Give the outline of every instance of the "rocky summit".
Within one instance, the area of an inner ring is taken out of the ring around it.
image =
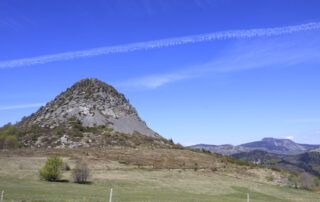
[[[109,125],[114,131],[127,134],[133,134],[135,131],[147,136],[154,137],[159,137],[156,133],[147,127],[146,123],[140,119],[135,108],[131,106],[129,102],[124,95],[119,93],[111,86],[103,82],[93,78],[81,80],[55,98],[54,100],[50,102],[26,119],[23,120],[22,124],[30,126],[35,125],[42,127],[46,127],[53,128],[68,124],[73,120],[80,121],[82,126],[87,127],[94,127],[98,126]]]
[[[129,146],[140,145],[146,143],[154,145],[164,145],[170,143],[148,127],[145,122],[141,120],[135,108],[128,101],[123,94],[117,92],[115,88],[103,82],[93,78],[87,78],[79,81],[58,96],[53,100],[28,117],[23,118],[20,122],[15,125],[8,125],[3,128],[14,128],[18,135],[17,139],[22,141],[23,145],[27,146],[44,147],[74,147],[96,145],[122,145]]]

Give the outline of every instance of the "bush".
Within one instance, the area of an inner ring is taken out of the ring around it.
[[[46,162],[45,166],[41,169],[40,170],[39,175],[40,173],[40,178],[49,181],[56,181],[60,180],[62,172],[62,170],[64,166],[62,159],[56,156],[52,157],[50,157]]]
[[[266,180],[269,181],[274,181],[274,177],[272,176],[266,176]]]
[[[19,138],[19,137],[24,133],[15,126],[17,125],[11,125],[13,124],[9,123],[0,128],[0,149],[7,149],[16,148],[20,146],[20,144],[18,140]]]
[[[274,171],[281,172],[282,170],[280,168],[273,166],[270,168]]]
[[[291,187],[298,188],[299,186],[299,181],[297,173],[291,173],[288,178],[288,182]]]
[[[300,177],[301,188],[309,190],[316,185],[314,179],[315,178],[311,175],[305,172],[301,174],[300,173],[299,179]]]
[[[73,169],[72,173],[74,181],[74,182],[82,184],[84,184],[88,182],[89,174],[89,170],[88,166],[86,162],[82,160],[76,163],[76,167]]]
[[[5,141],[5,145],[9,148],[16,148],[18,146],[18,142],[17,137],[13,136],[14,135],[10,135],[6,137]]]
[[[71,169],[70,166],[66,163],[64,163],[64,167],[63,170],[68,171],[72,170]]]

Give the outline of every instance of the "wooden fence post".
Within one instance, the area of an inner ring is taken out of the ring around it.
[[[1,197],[0,202],[4,202],[3,201],[4,189],[1,194]]]
[[[109,202],[112,202],[112,189],[111,187],[109,198]]]
[[[247,195],[247,202],[250,202],[250,196],[248,192]]]

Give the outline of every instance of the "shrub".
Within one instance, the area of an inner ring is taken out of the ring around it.
[[[24,133],[15,126],[17,125],[11,125],[13,124],[9,123],[0,128],[0,149],[8,148],[6,149],[16,148],[21,145],[18,140],[18,138]]]
[[[40,178],[49,181],[56,181],[60,180],[62,171],[64,164],[61,158],[60,158],[56,156],[48,158],[44,167],[40,169],[39,175],[40,173]]]
[[[184,149],[184,147],[179,143],[175,144],[173,146],[174,149]]]
[[[215,167],[210,169],[212,170],[210,171],[215,172],[219,170]]]
[[[274,177],[272,176],[266,176],[266,180],[269,181],[274,181]]]
[[[64,163],[64,167],[63,170],[68,171],[72,170],[71,169],[70,166],[66,163]]]
[[[311,175],[305,172],[301,174],[300,174],[299,178],[300,178],[301,187],[304,189],[310,190],[310,189],[316,185],[314,179],[315,178]]]
[[[198,169],[198,165],[199,164],[195,163],[194,164],[195,168],[194,166],[194,171],[197,171]]]
[[[73,169],[72,173],[74,181],[75,182],[77,183],[84,184],[88,182],[89,174],[89,170],[88,166],[86,162],[82,160],[83,161],[79,161],[76,163],[76,167]]]
[[[14,135],[10,135],[6,137],[5,141],[5,145],[9,148],[16,148],[18,146],[18,142],[17,137],[13,136]]]
[[[274,171],[281,172],[282,170],[280,168],[273,166],[270,168]]]
[[[288,178],[289,187],[290,186],[296,188],[300,187],[299,186],[299,182],[298,175],[297,173],[291,173]]]
[[[320,185],[320,179],[316,177],[315,177],[314,181],[316,186],[319,187]]]

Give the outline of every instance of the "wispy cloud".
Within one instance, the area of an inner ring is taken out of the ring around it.
[[[28,108],[32,108],[39,107],[44,105],[44,103],[36,103],[34,104],[28,104],[18,105],[4,106],[0,106],[0,111],[5,110],[21,109]]]
[[[292,136],[286,136],[285,139],[293,140],[295,138]]]
[[[231,46],[218,56],[205,63],[187,67],[179,71],[171,72],[164,74],[150,75],[128,80],[120,84],[125,86],[146,88],[156,88],[166,84],[183,80],[202,77],[211,74],[218,74],[235,72],[267,67],[276,68],[284,68],[308,62],[320,62],[320,41],[318,38],[311,40],[302,40],[298,37],[287,38],[281,37],[274,39],[253,40],[239,41]]]
[[[188,36],[151,41],[135,43],[113,46],[109,46],[97,48],[86,50],[67,52],[55,54],[29,58],[25,58],[5,61],[0,61],[0,69],[41,64],[57,61],[70,60],[72,59],[88,57],[100,55],[105,55],[115,53],[122,53],[135,51],[142,50],[146,50],[158,48],[174,46],[186,44],[195,43],[218,40],[229,39],[240,39],[258,37],[266,37],[275,36],[294,33],[303,31],[314,30],[320,30],[320,22],[311,22],[313,23],[301,24],[292,26],[288,26],[271,28],[254,29],[240,30],[232,30],[205,34]]]
[[[134,87],[140,87],[142,86],[148,88],[156,88],[166,84],[169,83],[176,81],[183,80],[191,77],[192,76],[187,73],[186,72],[184,73],[176,73],[160,75],[153,75],[135,79],[130,80],[122,83],[121,85],[129,86]]]

